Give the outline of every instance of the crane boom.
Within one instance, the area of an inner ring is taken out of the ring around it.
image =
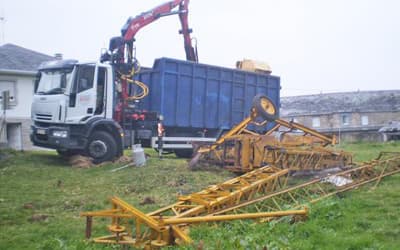
[[[138,84],[138,82],[133,79],[133,76],[140,67],[135,57],[134,44],[136,34],[144,27],[157,20],[161,17],[178,14],[181,24],[182,29],[180,31],[184,39],[184,46],[187,60],[189,61],[198,62],[197,50],[193,47],[190,33],[193,31],[189,28],[188,21],[188,8],[189,0],[172,0],[140,14],[134,17],[129,17],[127,21],[121,29],[121,35],[110,39],[109,51],[101,55],[101,62],[109,61],[112,64],[117,77],[118,82],[121,84],[120,99],[115,110],[115,119],[118,121],[122,121],[123,114],[129,100],[132,99],[129,95],[128,82],[135,84],[141,88],[143,94],[141,98],[147,95],[148,90],[146,85],[142,83]]]
[[[188,22],[188,8],[189,0],[172,0],[140,14],[135,17],[130,17],[121,29],[121,37],[115,37],[110,40],[110,51],[118,49],[119,56],[113,58],[117,61],[122,62],[124,61],[124,53],[125,49],[129,52],[126,59],[129,64],[132,60],[133,43],[135,42],[135,35],[144,27],[162,17],[171,15],[178,14],[181,24],[182,29],[178,32],[184,36],[184,46],[187,60],[191,61],[198,62],[197,50],[192,46],[192,39],[190,35],[192,31],[189,27]]]

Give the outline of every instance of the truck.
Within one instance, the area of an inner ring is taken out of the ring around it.
[[[190,157],[193,142],[212,142],[246,116],[253,96],[259,93],[267,95],[279,107],[280,78],[269,74],[253,72],[198,63],[197,49],[192,45],[191,30],[188,26],[188,0],[173,0],[128,20],[121,30],[121,36],[111,38],[108,51],[102,54],[99,62],[79,62],[75,60],[61,60],[44,63],[39,67],[31,111],[33,123],[31,127],[31,141],[37,146],[56,149],[60,155],[82,154],[93,158],[95,163],[112,160],[122,155],[125,148],[137,143],[166,152],[173,152],[179,157]],[[167,58],[156,59],[153,66],[148,68],[141,67],[135,56],[135,35],[140,29],[161,17],[178,13],[181,24],[186,56],[186,60]]]

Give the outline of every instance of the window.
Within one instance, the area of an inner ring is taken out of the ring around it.
[[[346,125],[344,126],[349,125],[350,125],[350,115],[348,114],[343,114],[342,117],[342,125]]]
[[[368,125],[369,123],[368,116],[366,115],[362,115],[361,118],[361,125]]]
[[[66,86],[71,76],[71,72],[66,70],[49,70],[45,71],[41,71],[40,74],[39,80],[36,85],[35,87],[36,91],[35,93],[44,95],[48,95],[61,94],[65,92]]]
[[[104,95],[106,84],[107,75],[106,68],[102,67],[100,67],[98,68],[97,87],[97,92],[96,107],[95,114],[100,114],[103,112],[104,104]]]
[[[76,79],[78,93],[89,89],[93,87],[93,83],[94,77],[95,67],[91,65],[80,65],[78,68],[78,73]]]
[[[320,127],[320,118],[318,117],[313,117],[312,120],[312,127]]]
[[[16,83],[11,81],[0,81],[0,103],[2,103],[2,97],[3,91],[9,91],[9,97],[10,105],[16,105]]]

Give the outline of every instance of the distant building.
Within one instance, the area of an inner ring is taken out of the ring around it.
[[[387,136],[379,130],[386,125],[400,120],[400,90],[385,90],[383,91],[365,91],[338,93],[284,97],[281,98],[281,117],[288,120],[292,120],[313,128],[319,131],[334,134],[340,137],[341,140],[350,141],[381,141],[392,138]]]
[[[10,95],[10,103],[11,109],[6,111],[6,117],[4,117],[4,111],[1,103],[0,106],[0,146],[4,147],[9,147],[20,150],[25,149],[31,149],[32,145],[29,138],[31,120],[30,115],[31,104],[34,91],[34,81],[38,66],[45,61],[53,60],[56,58],[11,44],[0,45],[0,96],[3,91],[9,91]]]
[[[384,141],[393,140],[400,140],[400,121],[390,121],[390,122],[381,128],[380,128],[379,132],[382,133]]]

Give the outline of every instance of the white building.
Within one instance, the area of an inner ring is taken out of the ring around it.
[[[8,147],[20,150],[28,150],[33,148],[29,138],[31,120],[30,116],[32,99],[34,91],[34,81],[38,66],[43,62],[53,60],[56,58],[11,44],[6,44],[0,47],[0,123],[0,147]],[[1,93],[8,90],[10,94],[10,110],[4,110],[2,104]]]

